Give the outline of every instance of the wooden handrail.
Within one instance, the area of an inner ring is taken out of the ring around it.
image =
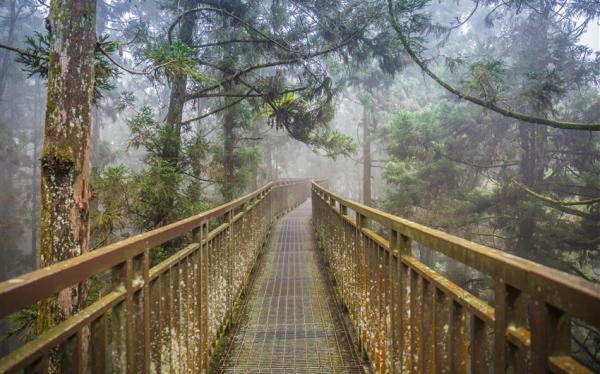
[[[85,254],[0,283],[0,318],[39,302],[71,285],[86,281],[100,273],[111,271],[104,295],[92,304],[0,359],[0,373],[17,371],[21,369],[46,372],[57,347],[63,356],[62,367],[71,367],[73,372],[85,372],[81,363],[90,360],[90,367],[99,372],[105,371],[107,362],[111,362],[114,371],[149,371],[150,366],[176,372],[207,372],[213,348],[220,338],[220,333],[230,322],[233,311],[257,256],[269,237],[270,228],[277,218],[306,199],[310,188],[307,180],[287,179],[268,183],[252,193],[202,213],[104,247]],[[191,243],[150,269],[149,261],[151,249],[188,233]],[[72,348],[73,344],[89,345],[81,341],[88,338],[90,351]],[[113,334],[109,345],[108,332]],[[189,326],[182,326],[180,321],[185,321]],[[88,353],[92,355],[86,359],[82,356]]]
[[[470,361],[471,372],[487,372],[492,365],[501,374],[511,367],[518,372],[591,372],[574,358],[570,349],[572,318],[600,330],[600,285],[528,260],[433,229],[367,206],[334,193],[318,183],[312,182],[313,220],[317,238],[336,279],[342,299],[349,311],[363,346],[378,372],[428,372],[431,368],[449,366],[452,371],[462,372]],[[494,295],[490,305],[411,255],[414,242],[478,271],[492,281]],[[487,329],[494,334],[494,348],[489,347]],[[378,232],[370,228],[368,222],[375,222],[384,229]],[[527,352],[531,352],[531,360],[527,359]]]

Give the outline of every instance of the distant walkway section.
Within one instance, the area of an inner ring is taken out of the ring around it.
[[[360,373],[365,372],[359,360],[348,332],[344,327],[341,314],[335,300],[333,291],[312,239],[310,221],[311,207],[308,201],[284,217],[275,226],[271,242],[259,263],[255,280],[250,286],[233,337],[225,348],[226,352],[219,372],[232,373]]]

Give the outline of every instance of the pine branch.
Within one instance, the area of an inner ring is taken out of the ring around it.
[[[575,201],[571,201],[557,200],[547,196],[541,194],[534,191],[528,187],[521,183],[516,180],[517,179],[511,178],[512,182],[529,194],[534,197],[538,199],[554,205],[568,206],[589,205],[594,204],[600,202],[600,197],[591,199]]]
[[[25,50],[0,43],[0,48],[8,50],[24,56],[30,57],[30,58],[46,60],[49,59],[45,56],[41,56],[34,53],[31,53]]]
[[[127,67],[119,63],[114,59],[102,48],[99,45],[97,49],[98,49],[102,55],[103,55],[112,63],[116,66],[124,71],[133,75],[147,75],[152,73],[161,68],[173,63],[173,61],[168,61],[162,64],[157,65],[147,70],[139,71],[134,70]]]

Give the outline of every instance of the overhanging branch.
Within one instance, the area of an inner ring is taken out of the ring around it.
[[[437,83],[450,92],[461,98],[505,116],[529,123],[562,129],[596,131],[600,131],[600,123],[582,123],[566,121],[560,121],[539,117],[532,116],[502,107],[495,104],[467,94],[459,90],[443,80],[430,70],[427,65],[417,54],[412,48],[394,14],[393,1],[388,0],[388,15],[391,23],[407,53],[411,58],[421,69],[425,73]]]

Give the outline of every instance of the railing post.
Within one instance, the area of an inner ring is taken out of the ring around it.
[[[527,362],[524,351],[528,349],[530,344],[530,339],[528,334],[523,334],[526,323],[526,308],[521,291],[508,285],[501,280],[495,280],[495,324],[494,328],[495,342],[494,354],[495,360],[495,373],[518,372],[529,372],[525,362]]]
[[[150,317],[150,280],[149,276],[150,262],[150,255],[149,248],[146,248],[143,253],[142,264],[143,292],[143,334],[144,345],[143,356],[143,372],[147,374],[150,372],[151,352],[150,347],[151,342],[150,325],[151,322]]]
[[[234,311],[233,310],[234,298],[234,280],[233,249],[233,224],[234,211],[233,209],[227,212],[226,221],[228,223],[227,238],[226,250],[227,262],[228,284],[228,304],[230,312]],[[232,318],[229,315],[228,319]]]
[[[200,321],[201,335],[200,351],[202,364],[201,369],[201,373],[208,373],[209,368],[208,345],[208,269],[208,246],[204,238],[206,238],[208,233],[208,223],[203,223],[201,227],[200,236],[200,293],[201,315]]]
[[[134,372],[134,357],[135,343],[133,333],[134,316],[133,315],[133,270],[133,258],[128,258],[125,267],[126,306],[126,366],[127,372]]]
[[[561,311],[539,300],[534,300],[533,304],[530,324],[531,328],[532,369],[532,373],[545,373],[549,371],[549,356],[569,356],[571,353],[570,340],[571,342],[571,330],[570,321],[567,315]]]
[[[398,268],[391,270],[397,273],[397,277],[398,281],[393,293],[395,299],[396,311],[393,316],[395,321],[394,337],[396,347],[399,354],[399,364],[398,372],[410,372],[412,369],[412,359],[410,317],[410,270],[402,261],[402,256],[406,256],[411,254],[411,239],[401,234],[395,228],[391,228],[390,249],[397,257],[396,264]]]
[[[367,294],[368,288],[366,254],[367,249],[362,230],[367,224],[366,217],[358,212],[356,212],[355,220],[356,224],[356,240],[358,251],[358,268],[359,280],[358,285],[359,303],[361,304],[358,309],[359,311],[358,315],[359,325],[358,331],[360,348],[361,352],[366,352],[365,343],[365,338],[369,332],[365,330],[365,325],[368,317],[367,314],[367,306],[363,304],[368,300]],[[326,194],[326,199],[328,199],[328,195]]]

